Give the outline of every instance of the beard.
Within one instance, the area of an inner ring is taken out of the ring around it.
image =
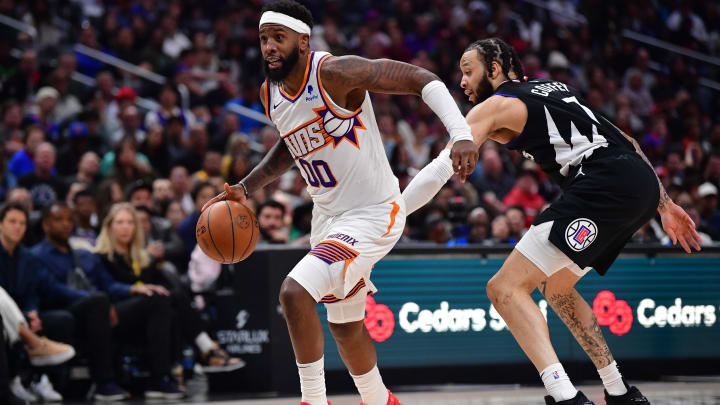
[[[281,65],[280,69],[273,70],[269,68],[269,63],[265,60],[263,60],[263,68],[266,78],[273,84],[278,84],[288,76],[299,60],[299,47],[295,46],[287,59],[280,57]]]
[[[494,90],[491,84],[487,75],[483,75],[483,77],[474,90],[476,97],[475,103],[476,105],[484,101],[492,95],[494,94]]]

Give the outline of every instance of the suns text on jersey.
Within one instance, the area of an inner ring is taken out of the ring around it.
[[[319,116],[302,125],[291,132],[283,136],[284,141],[289,150],[295,158],[300,158],[309,154],[327,145],[329,141],[327,138],[328,136],[322,125],[322,118]]]

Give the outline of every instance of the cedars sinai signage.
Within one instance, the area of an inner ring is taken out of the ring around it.
[[[527,362],[526,358],[512,337],[504,321],[485,295],[485,284],[502,265],[503,259],[457,258],[447,255],[439,259],[424,257],[416,259],[407,255],[397,259],[391,256],[377,264],[371,275],[380,292],[367,299],[365,323],[385,367],[411,367],[427,365],[473,365]],[[709,358],[720,358],[720,324],[717,320],[720,308],[720,258],[697,255],[680,257],[620,258],[605,278],[590,272],[577,286],[577,290],[590,305],[617,358],[632,359]],[[544,298],[536,291],[532,297],[545,317],[556,351],[561,359],[584,359],[584,355],[561,320],[556,316]],[[329,368],[342,369],[342,363],[333,345],[326,345],[326,363]]]

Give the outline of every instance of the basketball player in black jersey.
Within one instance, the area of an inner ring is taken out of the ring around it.
[[[658,213],[665,231],[675,244],[680,243],[689,254],[691,246],[698,250],[700,238],[690,217],[669,198],[636,141],[622,132],[604,117],[587,107],[579,92],[563,83],[544,79],[526,80],[515,50],[502,40],[493,38],[475,42],[469,46],[459,62],[462,75],[461,86],[471,101],[477,104],[466,117],[478,147],[488,139],[497,141],[533,160],[564,190],[562,196],[537,218],[497,273],[487,284],[488,297],[506,322],[511,333],[538,370],[548,391],[547,404],[593,404],[570,381],[552,347],[546,322],[530,295],[535,288],[539,289],[596,366],[604,385],[606,404],[650,404],[635,387],[630,387],[621,376],[591,308],[573,287],[593,267],[600,275],[605,273],[634,232]],[[462,165],[458,156],[452,167],[464,179],[475,166]]]

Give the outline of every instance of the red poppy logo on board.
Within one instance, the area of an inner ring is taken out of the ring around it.
[[[625,300],[617,300],[614,294],[606,289],[598,293],[593,302],[593,311],[597,319],[599,325],[604,326],[609,326],[610,332],[618,336],[621,336],[629,332],[632,326],[633,320],[633,310]]]
[[[366,315],[364,321],[364,323],[372,339],[378,342],[382,342],[391,337],[394,331],[395,323],[394,315],[390,309],[384,304],[377,304],[372,296],[368,295],[366,299]]]

